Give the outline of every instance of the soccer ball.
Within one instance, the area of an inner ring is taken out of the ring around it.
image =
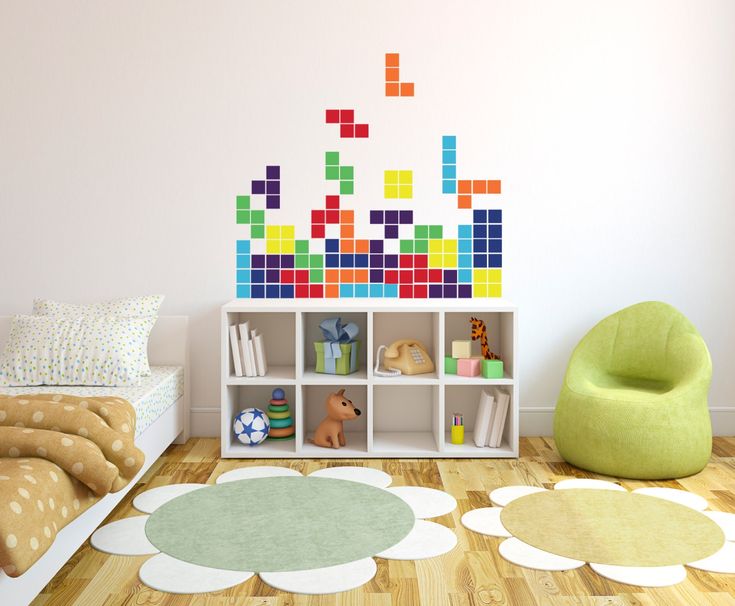
[[[256,445],[262,442],[267,438],[270,428],[270,422],[268,417],[264,411],[256,408],[247,408],[236,415],[233,424],[233,430],[238,440],[244,444],[252,446]]]

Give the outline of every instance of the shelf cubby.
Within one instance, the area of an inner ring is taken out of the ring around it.
[[[518,410],[517,309],[501,300],[432,301],[417,300],[404,307],[399,302],[387,300],[341,300],[274,301],[235,300],[223,306],[221,320],[221,366],[222,456],[240,458],[455,458],[518,457]],[[285,389],[297,430],[293,441],[268,440],[255,447],[241,445],[232,433],[232,419],[239,410],[251,406],[267,410],[271,392],[276,386]],[[470,338],[472,315],[486,321],[490,349],[499,355],[504,363],[505,376],[500,379],[447,375],[444,371],[444,356],[451,355],[452,340]],[[345,322],[355,322],[359,329],[358,371],[347,376],[317,373],[314,341],[324,340],[319,324],[322,320],[337,316]],[[482,388],[499,385],[511,394],[511,402],[500,448],[476,447],[472,439],[477,406]],[[387,377],[376,376],[373,370],[378,348],[401,339],[417,340],[425,346],[436,367],[433,373]],[[269,373],[262,377],[235,377],[229,342],[229,326],[247,320],[264,335]],[[358,419],[344,423],[347,446],[337,449],[318,447],[308,441],[325,414],[324,404],[327,393],[343,388],[362,413]],[[461,412],[465,419],[465,444],[451,445],[449,434],[452,412]]]

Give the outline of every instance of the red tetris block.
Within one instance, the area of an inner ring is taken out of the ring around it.
[[[324,224],[313,224],[311,231],[311,238],[325,238],[325,228]]]
[[[310,298],[324,298],[324,289],[322,284],[311,284],[309,288],[309,294]]]
[[[309,284],[297,284],[295,287],[295,294],[296,298],[309,298]]]
[[[342,123],[340,126],[340,136],[343,138],[355,138],[355,125],[350,123]]]
[[[282,269],[280,279],[281,284],[290,284],[294,283],[295,279],[295,275],[294,270],[290,270]]]
[[[311,210],[311,220],[313,224],[325,223],[325,212],[322,210]]]
[[[344,109],[340,111],[340,122],[344,124],[345,123],[354,123],[354,110]]]
[[[330,210],[325,211],[326,219],[326,224],[339,224],[340,220],[340,210]]]
[[[442,269],[429,269],[429,282],[435,283],[439,283],[443,282]]]
[[[385,270],[384,275],[384,279],[386,284],[398,284],[398,270]]]
[[[340,110],[330,109],[326,109],[326,123],[340,123]]]
[[[413,284],[413,271],[409,270],[402,270],[398,273],[400,273],[400,284]]]
[[[414,255],[414,268],[428,268],[428,255],[422,254]]]
[[[409,254],[404,254],[399,256],[399,268],[413,268],[413,255]]]
[[[306,269],[302,270],[295,270],[295,279],[296,283],[309,283],[309,270]]]
[[[355,127],[354,136],[357,138],[368,138],[369,134],[369,124],[356,124]]]
[[[340,200],[339,195],[328,195],[325,197],[326,203],[326,209],[339,209]]]
[[[415,285],[414,288],[414,298],[427,298],[428,294],[428,289],[426,285],[422,285]]]
[[[414,272],[414,278],[415,282],[426,283],[428,280],[428,270],[424,269],[415,269]]]
[[[399,294],[400,298],[413,298],[413,287],[410,285],[401,285],[399,288]]]

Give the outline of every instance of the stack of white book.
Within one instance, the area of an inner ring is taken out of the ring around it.
[[[267,372],[267,366],[263,335],[256,329],[250,330],[249,320],[238,325],[230,325],[230,341],[235,373],[239,377],[244,376],[248,377],[265,376]]]
[[[490,391],[484,389],[479,400],[473,437],[476,447],[489,447],[496,448],[500,446],[510,402],[510,394],[494,386]]]

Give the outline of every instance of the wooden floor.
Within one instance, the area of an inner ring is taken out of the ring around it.
[[[132,498],[148,488],[178,482],[212,482],[222,472],[244,465],[279,464],[307,473],[329,465],[357,464],[379,468],[394,476],[393,485],[418,485],[446,490],[458,499],[459,509],[435,521],[453,528],[458,536],[458,547],[442,557],[414,562],[378,560],[378,573],[371,582],[353,591],[325,596],[301,596],[275,591],[256,578],[223,592],[193,596],[164,594],[147,588],[138,580],[137,571],[147,557],[108,556],[84,545],[34,602],[34,606],[115,606],[119,605],[214,606],[404,606],[418,604],[429,606],[532,605],[657,605],[661,606],[735,604],[735,576],[716,575],[689,569],[687,580],[673,588],[647,589],[610,582],[596,575],[586,566],[573,571],[548,573],[525,569],[505,562],[496,551],[500,540],[466,531],[458,520],[468,510],[489,505],[488,491],[503,485],[522,484],[552,487],[553,483],[566,477],[599,477],[574,469],[561,460],[549,438],[522,439],[520,460],[386,460],[336,461],[312,460],[282,461],[220,460],[217,439],[191,439],[187,444],[170,448],[111,515],[109,521],[138,514],[131,506]],[[629,490],[648,484],[688,489],[707,498],[712,509],[735,512],[735,438],[715,439],[713,459],[703,472],[685,480],[660,483],[622,481]]]

